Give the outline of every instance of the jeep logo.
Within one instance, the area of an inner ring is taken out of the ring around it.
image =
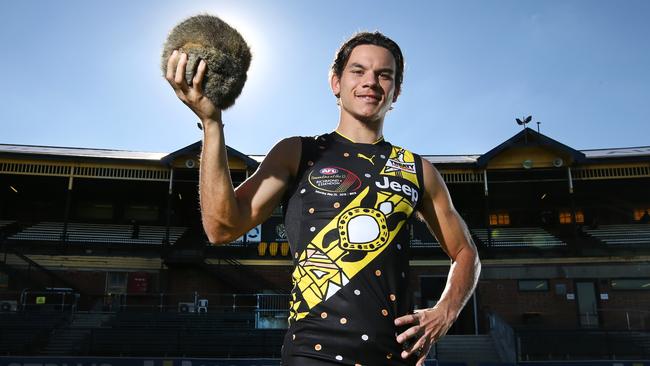
[[[383,182],[375,182],[376,186],[381,189],[390,189],[396,192],[405,194],[406,196],[410,197],[412,203],[416,203],[419,195],[417,189],[412,189],[409,185],[405,184],[400,184],[394,181],[389,181],[388,177],[383,176]]]

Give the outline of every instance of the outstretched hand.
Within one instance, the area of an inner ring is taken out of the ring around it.
[[[405,349],[400,355],[404,359],[414,356],[418,358],[416,366],[424,366],[425,359],[432,345],[445,335],[453,323],[455,319],[449,315],[444,307],[436,306],[430,309],[418,310],[413,314],[409,314],[395,319],[395,326],[410,326],[407,330],[397,336],[397,342],[404,345]]]
[[[168,60],[165,78],[171,85],[179,99],[191,109],[199,118],[205,124],[213,121],[221,123],[221,110],[216,107],[204,94],[202,88],[202,83],[207,71],[207,63],[202,59],[197,67],[197,71],[192,80],[191,86],[188,84],[185,78],[185,71],[188,60],[188,54],[174,50]]]

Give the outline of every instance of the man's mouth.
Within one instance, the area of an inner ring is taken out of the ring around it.
[[[380,100],[380,96],[375,95],[371,94],[364,94],[362,95],[357,95],[356,97],[368,102],[376,102]]]

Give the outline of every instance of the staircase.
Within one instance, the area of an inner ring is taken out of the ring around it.
[[[83,341],[89,336],[93,328],[97,328],[110,319],[113,315],[109,313],[87,313],[79,312],[74,314],[73,320],[69,326],[65,328],[58,329],[50,336],[50,340],[48,344],[42,351],[43,354],[52,355],[65,355],[70,356],[79,354],[83,345]]]
[[[493,362],[495,363],[502,362],[498,355],[494,344],[490,335],[447,335],[440,340],[437,344],[437,349],[432,349],[430,356],[436,358],[440,364],[449,363],[465,363],[469,366],[475,366],[481,363]]]

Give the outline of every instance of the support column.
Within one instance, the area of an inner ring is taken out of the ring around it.
[[[173,167],[170,170],[168,189],[166,213],[166,230],[164,246],[170,245],[170,231],[172,203],[173,185],[173,178],[174,172]]]
[[[567,166],[568,181],[571,212],[572,225],[575,243],[579,242],[578,241],[578,229],[576,219],[576,215],[574,195],[574,189],[571,168]]]
[[[69,219],[72,194],[74,179],[75,168],[74,164],[71,168],[68,184],[66,195],[66,199],[64,215],[64,222],[61,240],[63,243],[67,243],[67,237],[68,225]]]
[[[488,247],[492,248],[492,235],[490,223],[489,199],[489,191],[488,184],[487,169],[483,170],[484,188],[484,201],[486,226],[488,241]]]

